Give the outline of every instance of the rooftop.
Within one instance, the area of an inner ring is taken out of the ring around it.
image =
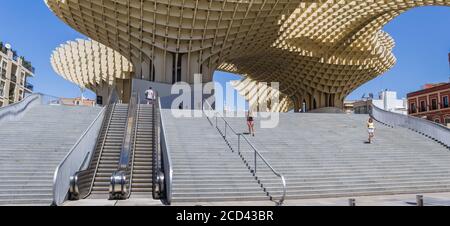
[[[450,83],[436,83],[434,84],[425,84],[420,90],[412,92],[407,94],[407,97],[409,97],[423,94],[424,93],[436,91],[443,89],[450,88]]]
[[[25,57],[23,56],[19,56],[17,52],[13,49],[7,47],[7,44],[4,43],[0,41],[0,51],[5,54],[8,54],[8,50],[10,50],[12,52],[13,56],[13,60],[17,62],[20,57],[22,60],[22,66],[23,66],[33,74],[35,73],[35,69],[32,65],[30,61],[27,61]]]

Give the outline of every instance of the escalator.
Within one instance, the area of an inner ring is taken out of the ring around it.
[[[129,189],[131,196],[136,197],[152,197],[153,187],[152,179],[153,175],[153,165],[154,135],[153,117],[154,113],[153,105],[145,105],[141,104],[138,108],[137,120],[137,124],[135,128],[137,130],[134,138],[133,159],[130,166],[131,175],[130,179],[132,182]]]
[[[111,104],[107,110],[100,134],[99,134],[96,147],[87,168],[75,174],[71,179],[71,184],[69,194],[69,200],[90,199],[112,199],[116,200],[132,198],[160,198],[160,186],[155,186],[153,180],[159,180],[157,184],[161,184],[159,168],[159,159],[158,154],[157,137],[157,104],[141,104],[139,99],[135,93],[128,104]]]
[[[122,104],[111,104],[108,108],[97,143],[94,154],[87,169],[83,171],[78,172],[71,180],[70,199],[74,200],[90,198],[99,199],[108,198],[110,181],[110,178],[112,174],[117,168],[120,156],[127,117],[128,109],[128,105]]]
[[[117,104],[114,110],[107,130],[103,145],[99,145],[99,149],[96,150],[96,154],[92,163],[91,168],[98,168],[94,171],[95,173],[93,175],[92,194],[91,198],[96,198],[96,196],[107,197],[109,193],[110,178],[112,174],[116,169],[119,161],[122,144],[123,137],[125,130],[127,116],[128,110],[128,105],[122,104]]]

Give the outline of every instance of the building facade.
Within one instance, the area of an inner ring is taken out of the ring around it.
[[[344,102],[344,106],[343,111],[347,114],[353,114],[355,110],[354,109],[354,104],[358,101],[351,100],[347,100],[345,101]]]
[[[443,6],[450,6],[450,1],[409,0],[395,1],[367,1],[345,0],[306,1],[302,0],[272,1],[184,0],[163,1],[151,0],[141,1],[119,0],[45,0],[46,4],[62,21],[83,34],[117,51],[134,65],[134,78],[160,83],[171,84],[179,82],[194,83],[194,74],[202,74],[204,83],[212,81],[214,71],[219,70],[241,75],[246,79],[234,85],[249,101],[257,99],[261,103],[266,103],[271,99],[270,95],[280,95],[279,111],[300,110],[305,103],[309,110],[326,107],[343,107],[344,99],[355,89],[392,68],[396,64],[396,59],[392,51],[395,45],[393,38],[382,30],[383,26],[401,14],[415,7],[436,5]],[[268,92],[259,92],[261,83],[271,83],[278,82],[279,86],[275,92],[268,86]]]
[[[353,108],[354,106],[354,114],[369,114],[371,109],[372,104],[377,107],[386,111],[392,112],[400,114],[407,115],[408,113],[408,105],[406,99],[398,99],[397,92],[385,90],[378,94],[378,99],[368,98],[361,100],[355,102]]]
[[[24,57],[19,57],[15,51],[7,44],[0,43],[0,107],[2,107],[21,101],[25,96],[33,91],[33,86],[28,83],[28,78],[34,75],[34,69],[30,62],[26,61]]]
[[[59,101],[59,102],[61,105],[70,106],[81,106],[92,107],[96,106],[96,102],[95,100],[91,100],[79,97],[77,98],[61,98]]]
[[[422,90],[410,93],[408,95],[409,115],[416,117],[423,118],[446,126],[450,126],[450,104],[449,100],[450,96],[450,83],[442,83],[440,84],[428,84],[424,86]]]

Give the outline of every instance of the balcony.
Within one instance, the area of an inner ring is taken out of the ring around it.
[[[33,67],[32,66],[31,62],[28,61],[24,58],[26,57],[20,56],[20,58],[16,51],[11,49],[10,51],[11,51],[13,55],[12,54],[12,59],[17,62],[20,59],[18,58],[22,59],[22,66],[23,66],[28,70],[34,74],[35,72],[35,68]],[[8,54],[8,49],[6,47],[3,42],[0,42],[0,51],[6,55]]]
[[[30,83],[27,82],[25,85],[25,88],[33,92],[34,90],[34,86]]]
[[[32,73],[34,74],[35,72],[35,68],[32,66],[31,62],[27,61],[26,61],[24,57],[20,57],[22,58],[22,66],[23,66]]]

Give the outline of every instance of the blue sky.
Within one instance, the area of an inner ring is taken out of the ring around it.
[[[431,82],[449,81],[450,73],[447,54],[450,50],[450,7],[424,7],[412,10],[400,16],[389,24],[383,29],[393,36],[397,44],[394,52],[398,59],[398,63],[392,70],[362,86],[350,95],[348,99],[358,99],[365,93],[376,93],[384,89],[396,90],[402,98],[409,92],[419,89],[421,85]],[[56,96],[75,97],[81,95],[78,87],[62,79],[54,73],[49,62],[50,55],[55,48],[66,41],[85,37],[66,25],[50,12],[42,0],[2,0],[2,10],[0,17],[3,22],[0,29],[0,41],[11,44],[18,54],[26,57],[36,69],[36,78],[31,79],[36,91]],[[214,75],[219,83],[224,83],[230,80],[239,79],[239,76],[218,72]],[[88,96],[93,97],[92,93]]]
[[[423,84],[435,82],[449,82],[450,73],[448,59],[448,54],[450,51],[450,7],[424,7],[413,9],[401,15],[387,25],[383,28],[393,37],[396,42],[394,53],[398,61],[394,68],[388,72],[362,86],[351,94],[347,99],[356,99],[361,98],[364,93],[377,93],[384,89],[397,90],[400,97],[405,97],[407,93],[420,89]]]

